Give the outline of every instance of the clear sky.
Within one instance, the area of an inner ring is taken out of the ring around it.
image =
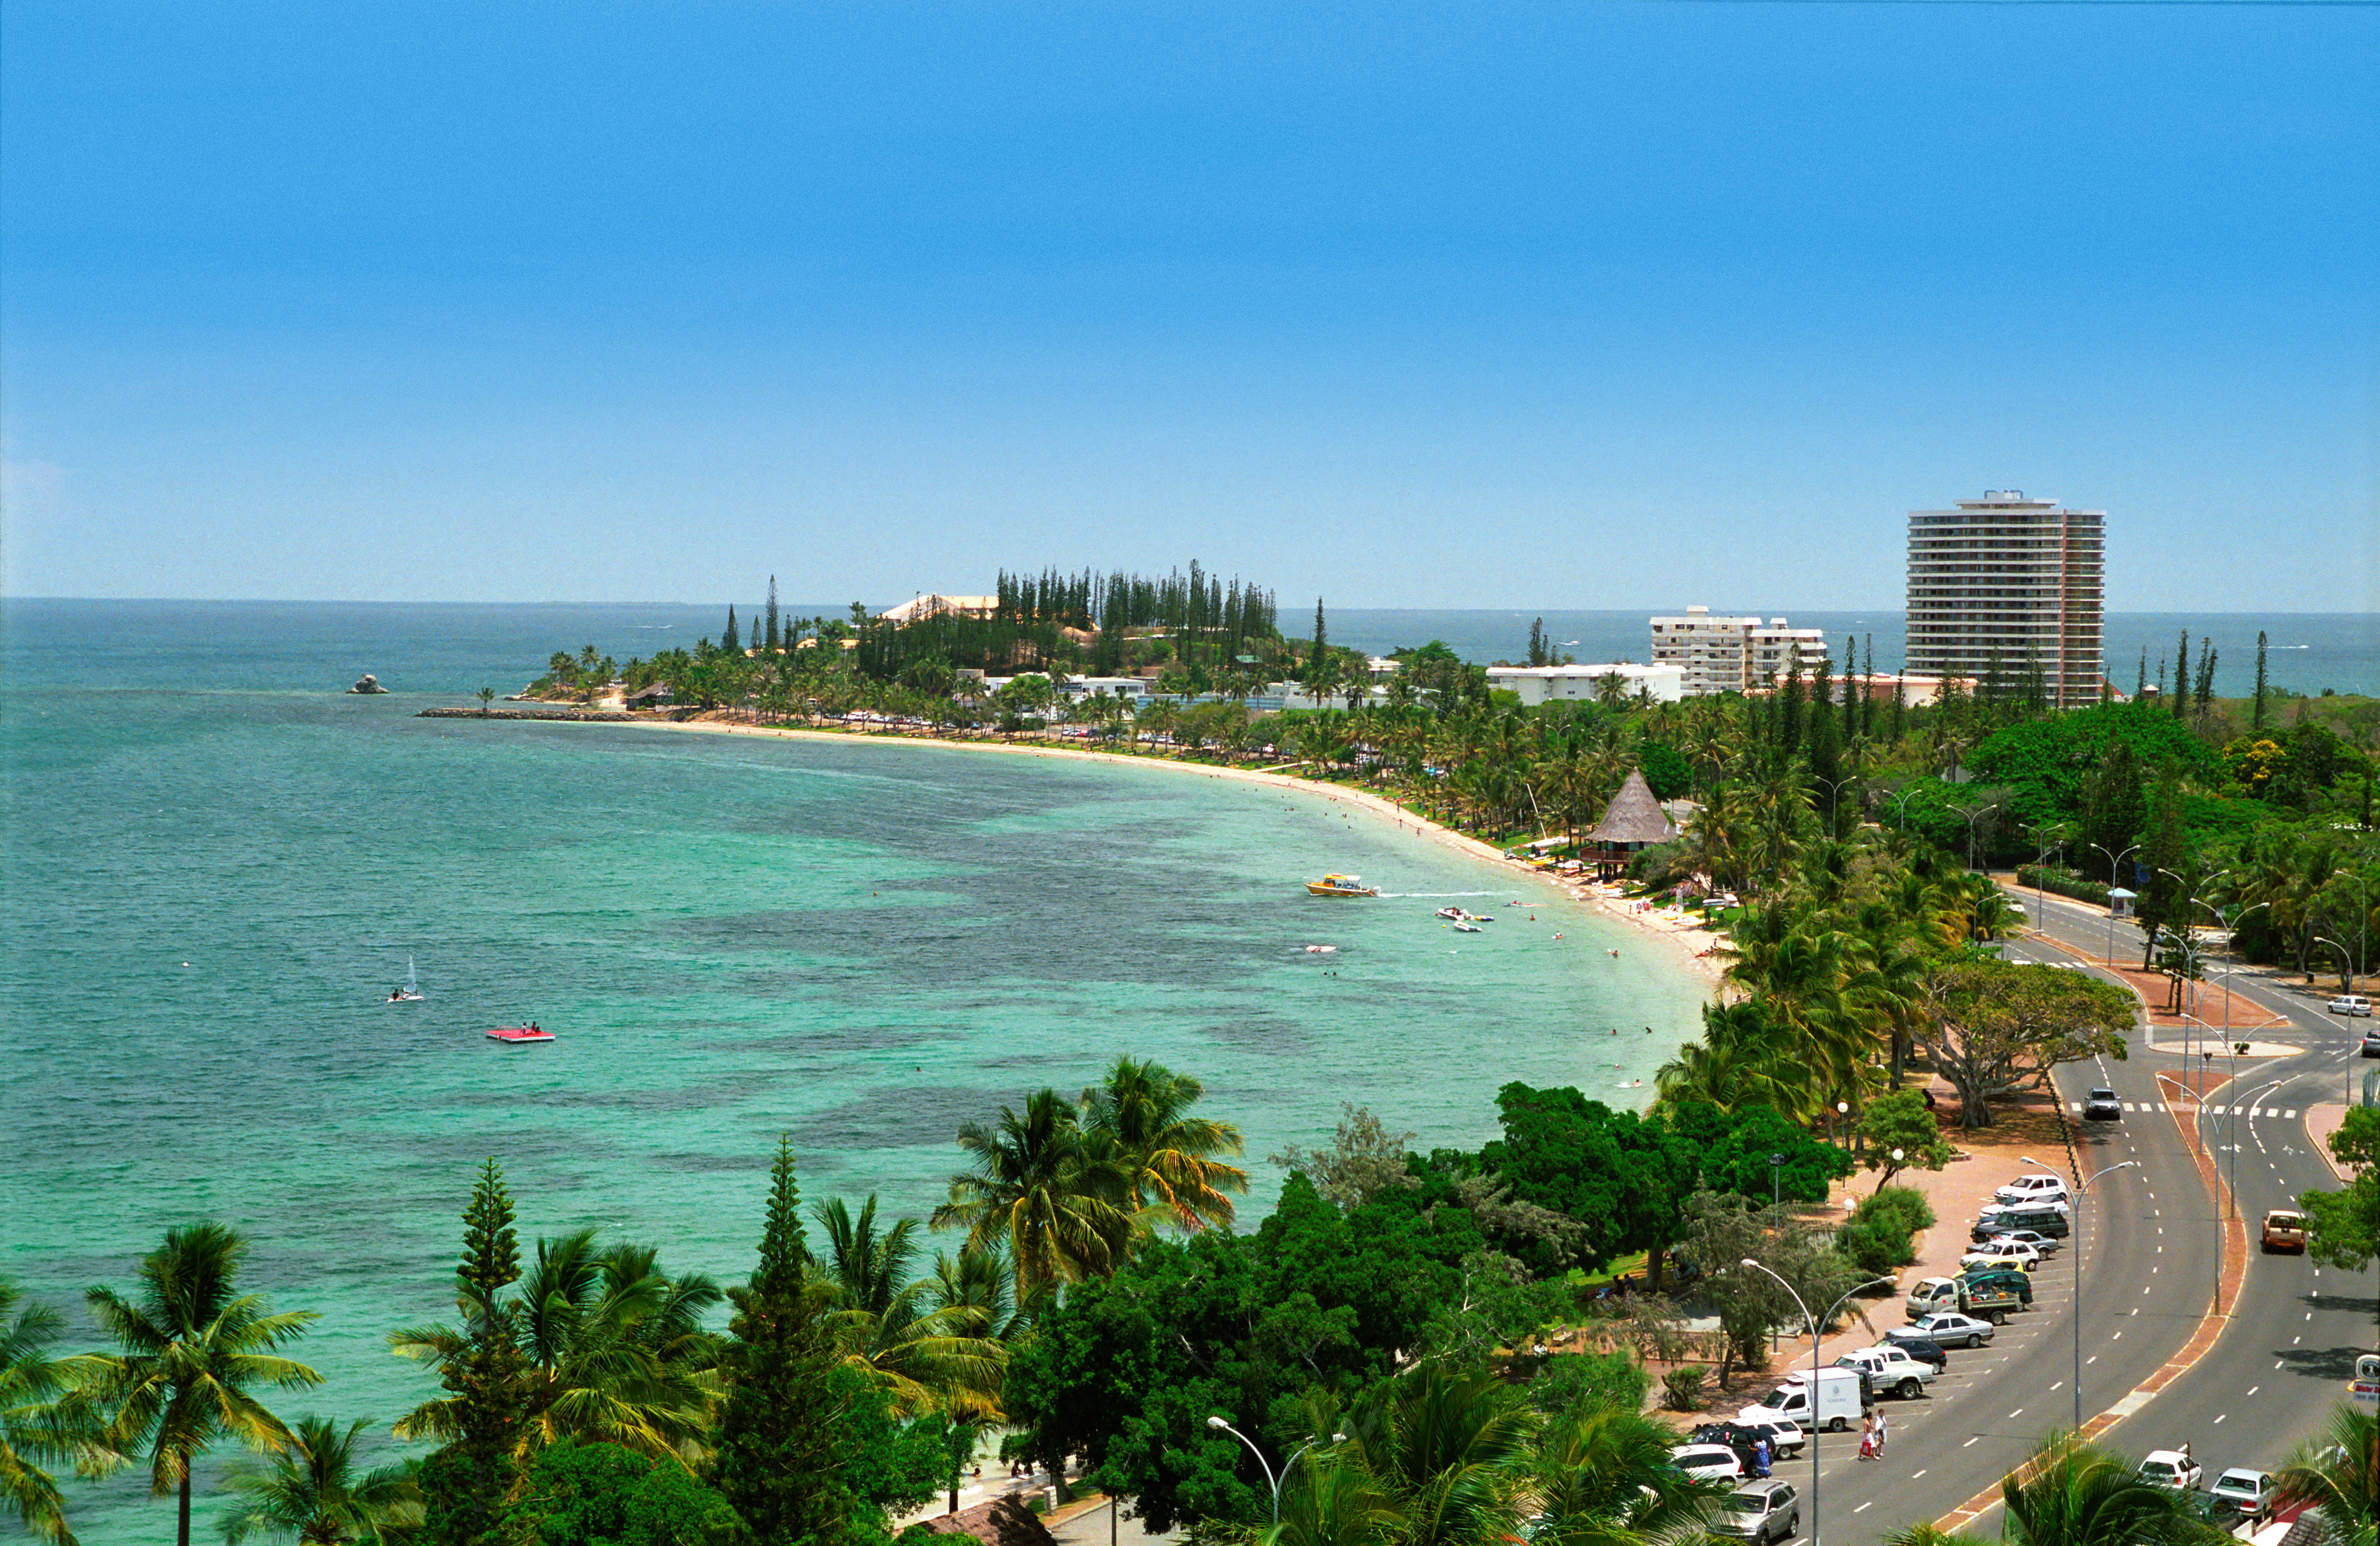
[[[750,599],[773,572],[787,597],[869,599],[987,588],[994,567],[1207,565],[1346,606],[1852,608],[1898,604],[1907,511],[2009,487],[2110,512],[2112,609],[2350,610],[2379,605],[2374,469],[2380,351],[2380,9],[2340,6],[1059,4],[176,4],[10,0],[0,14],[0,442],[5,458],[7,594],[393,599]]]

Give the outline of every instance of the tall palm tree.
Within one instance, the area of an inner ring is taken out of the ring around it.
[[[1636,1546],[1702,1540],[1731,1482],[1694,1480],[1677,1469],[1670,1456],[1674,1435],[1636,1413],[1606,1409],[1590,1412],[1555,1423],[1541,1437],[1527,1474],[1528,1488],[1544,1527],[1535,1539],[1550,1546]]]
[[[1111,1141],[1135,1210],[1154,1213],[1184,1230],[1230,1226],[1236,1213],[1228,1194],[1245,1191],[1246,1173],[1217,1157],[1244,1152],[1244,1137],[1234,1125],[1189,1116],[1189,1109],[1203,1094],[1203,1084],[1194,1077],[1126,1056],[1118,1057],[1099,1084],[1085,1090],[1082,1099],[1087,1136]]]
[[[215,1223],[174,1228],[141,1262],[135,1298],[98,1286],[86,1294],[89,1311],[119,1351],[96,1356],[98,1379],[91,1395],[110,1417],[110,1443],[120,1452],[146,1451],[153,1496],[178,1494],[177,1546],[190,1543],[191,1462],[224,1437],[267,1453],[287,1445],[290,1431],[253,1394],[254,1387],[301,1388],[321,1383],[319,1373],[275,1352],[319,1319],[314,1311],[271,1312],[261,1297],[236,1293],[236,1281],[249,1247],[237,1232]]]
[[[2277,1498],[2283,1503],[2316,1504],[2345,1538],[2340,1546],[2372,1546],[2380,1537],[2380,1415],[2343,1404],[2336,1408],[2321,1432],[2302,1443],[2276,1474]]]
[[[94,1415],[72,1400],[79,1386],[98,1371],[90,1359],[53,1359],[48,1351],[64,1335],[64,1318],[53,1305],[26,1299],[14,1278],[0,1277],[0,1500],[18,1515],[29,1535],[55,1546],[74,1546],[76,1539],[65,1520],[63,1497],[43,1465],[71,1464],[93,1475],[122,1460],[107,1444]]]
[[[1028,1096],[1023,1115],[1004,1106],[996,1128],[970,1122],[960,1128],[956,1141],[972,1164],[951,1178],[949,1201],[934,1211],[931,1226],[964,1228],[972,1250],[1004,1244],[1013,1263],[1017,1301],[1026,1303],[1045,1288],[1112,1272],[1122,1262],[1134,1230],[1131,1191],[1124,1170],[1111,1154],[1087,1142],[1075,1108],[1050,1089]]]
[[[812,1209],[827,1238],[827,1250],[817,1268],[833,1294],[827,1320],[846,1360],[877,1375],[905,1414],[937,1411],[959,1419],[996,1419],[1006,1352],[971,1305],[937,1303],[937,1280],[910,1276],[920,1246],[913,1238],[917,1221],[904,1218],[883,1230],[876,1223],[877,1200],[871,1194],[856,1217],[840,1198]]]
[[[358,1475],[357,1448],[370,1423],[358,1420],[343,1429],[333,1419],[309,1416],[298,1420],[292,1443],[262,1461],[243,1458],[229,1468],[224,1486],[239,1499],[222,1524],[226,1546],[234,1546],[259,1531],[294,1535],[299,1546],[340,1546],[348,1542],[380,1542],[402,1538],[423,1517],[419,1492],[405,1465],[389,1465]]]

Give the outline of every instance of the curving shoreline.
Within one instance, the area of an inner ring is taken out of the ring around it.
[[[1365,812],[1507,872],[1536,880],[1661,943],[1686,969],[1718,990],[1720,971],[1712,959],[1701,954],[1717,937],[1700,926],[1672,927],[1654,921],[1661,915],[1638,912],[1613,888],[1571,880],[1506,858],[1499,849],[1417,815],[1375,792],[1267,771],[1069,747],[1029,745],[905,734],[884,734],[702,720],[637,719],[634,723],[673,731],[832,742],[841,744],[901,744],[1170,769],[1288,790]]]

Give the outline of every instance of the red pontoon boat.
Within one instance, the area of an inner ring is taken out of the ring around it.
[[[528,1025],[492,1028],[485,1033],[489,1038],[510,1044],[521,1044],[552,1042],[556,1037],[533,1024]]]

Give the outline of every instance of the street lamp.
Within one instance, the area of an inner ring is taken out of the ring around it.
[[[2122,859],[2143,845],[2135,842],[2111,856],[2103,845],[2092,844],[2086,845],[2110,858],[2110,889],[2121,884],[2118,877]],[[2112,944],[2114,914],[2112,898],[2110,898],[2107,942],[2106,965],[2112,971]]]
[[[1209,1429],[1229,1432],[1249,1449],[1264,1469],[1270,1485],[1273,1524],[1278,1527],[1281,1487],[1290,1470],[1300,1457],[1321,1440],[1318,1435],[1293,1453],[1277,1475],[1266,1460],[1262,1451],[1250,1440],[1220,1415],[1211,1415],[1205,1420]],[[1345,1433],[1334,1433],[1330,1437],[1332,1443],[1345,1442]]]
[[[2036,863],[2036,905],[2034,924],[2036,931],[2045,927],[2046,903],[2046,888],[2044,871],[2047,852],[2053,848],[2061,846],[2066,833],[2062,827],[2054,825],[2046,829],[2037,827],[2032,829],[2038,841]]]
[[[2082,1233],[2082,1202],[2089,1186],[2112,1171],[2136,1166],[2138,1162],[2127,1160],[2108,1166],[2094,1174],[2086,1180],[2081,1178],[2078,1162],[2074,1214],[2073,1243],[2075,1255],[2076,1277],[2073,1312],[2073,1352],[2072,1370],[2074,1430],[2079,1434],[2084,1422],[2081,1374],[2082,1362],[2080,1329],[2083,1300],[2083,1242]],[[2054,1168],[2027,1156],[2021,1156],[2022,1162],[2054,1175],[2058,1174]]]
[[[1969,828],[1968,868],[1971,872],[1974,869],[1975,822],[1983,815],[1999,808],[1997,803],[1986,803],[1970,811],[1967,807],[1951,804],[1947,807],[1965,817]]]
[[[1807,1440],[1812,1467],[1811,1518],[1808,1546],[1820,1546],[1819,1464],[1819,1435],[1822,1428],[1818,1422],[1820,1319],[1812,1315],[1806,1303],[1786,1279],[1758,1262],[1748,1257],[1742,1260],[1741,1265],[1764,1273],[1782,1286],[1803,1314],[1812,1341],[1812,1374],[1809,1396]],[[1888,1277],[1876,1277],[1845,1291],[1827,1310],[1825,1319],[1830,1322],[1833,1315],[1851,1297],[1871,1286],[1894,1281]]]
[[[1919,791],[1919,787],[1913,784],[1897,796],[1890,796],[1896,806],[1896,829],[1905,833],[1905,808],[1906,801]]]
[[[1781,1166],[1786,1163],[1786,1156],[1780,1153],[1773,1153],[1767,1157],[1772,1173],[1772,1211],[1781,1206],[1779,1191],[1779,1177],[1781,1173]]]

